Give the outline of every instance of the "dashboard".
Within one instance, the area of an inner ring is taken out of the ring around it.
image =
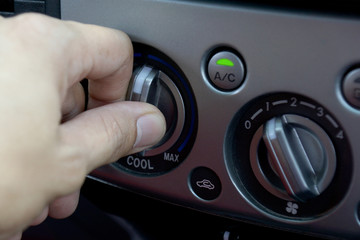
[[[24,3],[27,9],[43,12],[62,19],[79,21],[124,30],[134,43],[134,70],[127,100],[148,102],[158,107],[166,117],[167,132],[159,144],[142,152],[121,158],[113,164],[99,168],[89,175],[83,193],[109,212],[126,215],[147,228],[153,235],[160,234],[153,239],[167,239],[161,233],[167,228],[183,237],[195,236],[188,233],[195,231],[198,239],[238,239],[247,232],[254,236],[264,232],[284,239],[289,237],[351,239],[360,239],[360,229],[360,30],[359,7],[353,0],[317,5],[310,1],[275,1],[271,4],[264,1],[111,0],[77,0],[37,1],[36,7]],[[9,1],[1,10],[9,15],[21,11],[21,6]],[[152,222],[154,214],[162,217],[158,223]]]

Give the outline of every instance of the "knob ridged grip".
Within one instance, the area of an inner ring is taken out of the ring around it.
[[[336,154],[332,142],[326,133],[319,125],[307,118],[297,115],[291,114],[287,114],[279,117],[275,117],[266,122],[264,126],[263,137],[269,156],[269,160],[275,171],[280,178],[288,194],[295,199],[304,202],[320,195],[330,183],[334,176],[336,167]]]

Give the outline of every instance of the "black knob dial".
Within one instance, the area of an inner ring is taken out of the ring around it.
[[[269,119],[260,129],[261,135],[254,136],[250,149],[258,151],[260,150],[251,146],[258,145],[260,141],[264,141],[266,147],[265,149],[268,156],[269,164],[281,181],[284,188],[288,196],[299,201],[304,202],[312,198],[319,196],[330,184],[334,176],[336,168],[336,154],[331,140],[327,134],[318,124],[307,118],[299,115],[290,114],[286,114]],[[258,163],[258,153],[252,154],[257,157],[250,159],[253,171],[260,182],[271,192],[281,197],[289,198],[278,191],[277,187],[272,185],[271,181],[262,175],[262,171]]]
[[[228,171],[234,183],[241,194],[256,206],[259,210],[282,217],[301,220],[308,220],[324,214],[339,203],[344,196],[350,184],[353,163],[350,146],[345,132],[340,123],[333,114],[320,104],[312,99],[301,95],[290,93],[276,93],[258,97],[241,108],[230,123],[225,140],[225,159]]]

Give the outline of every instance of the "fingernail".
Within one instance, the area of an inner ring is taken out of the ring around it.
[[[165,132],[165,121],[162,116],[160,116],[156,114],[148,114],[141,116],[137,121],[137,137],[134,146],[134,148],[144,148],[152,146],[159,142],[163,136]]]

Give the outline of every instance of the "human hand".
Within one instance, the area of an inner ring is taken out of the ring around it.
[[[132,49],[130,39],[122,32],[101,27],[73,22],[67,22],[36,14],[25,14],[12,18],[0,18],[0,95],[2,99],[0,103],[0,166],[0,239],[19,239],[23,230],[32,223],[37,224],[43,221],[47,215],[61,219],[71,214],[76,207],[78,191],[88,173],[99,166],[115,161],[122,156],[137,152],[157,143],[165,133],[165,121],[159,110],[149,104],[124,101],[125,96],[132,71]],[[84,112],[84,92],[78,81],[89,78],[89,93],[88,110]]]

